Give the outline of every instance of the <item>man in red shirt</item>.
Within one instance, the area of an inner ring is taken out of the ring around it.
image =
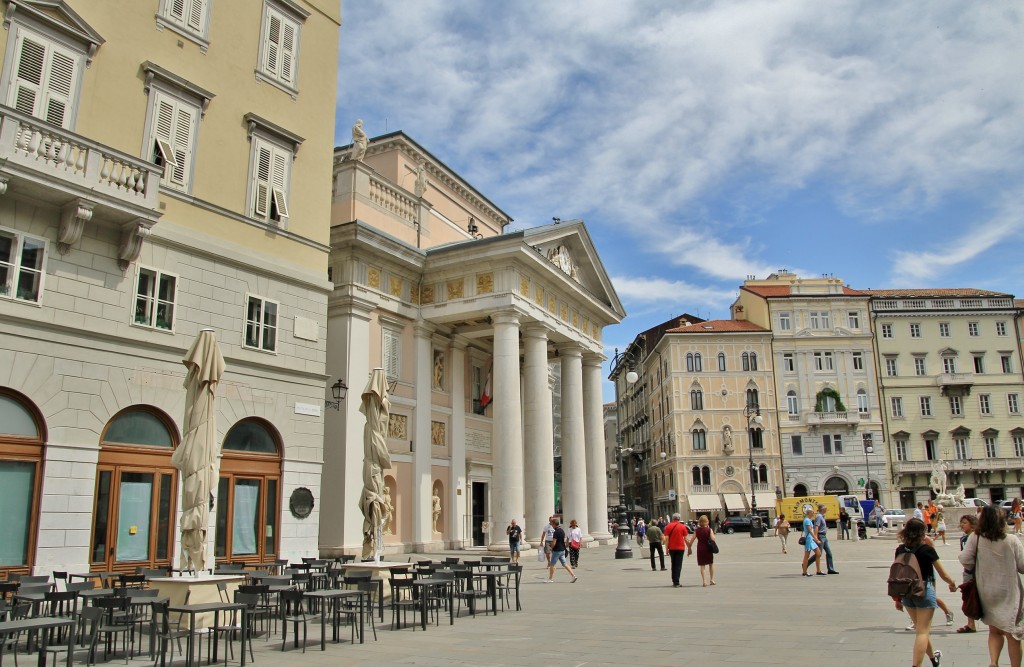
[[[680,521],[680,513],[674,513],[672,521],[663,530],[663,534],[669,553],[671,561],[671,572],[673,587],[680,587],[680,577],[686,546],[686,539],[689,532],[686,525]]]

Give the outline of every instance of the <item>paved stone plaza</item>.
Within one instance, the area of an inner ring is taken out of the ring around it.
[[[695,561],[685,561],[682,588],[672,589],[667,572],[652,572],[645,559],[615,560],[613,546],[585,550],[581,555],[580,580],[572,585],[566,572],[556,572],[556,584],[543,584],[546,572],[533,556],[524,557],[523,610],[473,618],[464,614],[450,627],[445,617],[440,626],[392,631],[388,622],[378,628],[378,642],[329,644],[323,654],[319,649],[319,625],[311,626],[307,652],[280,652],[280,641],[256,639],[256,665],[277,664],[316,667],[327,665],[557,665],[564,667],[587,665],[790,665],[869,666],[907,665],[910,657],[913,634],[903,630],[909,618],[895,611],[885,592],[885,580],[895,541],[881,538],[858,542],[832,542],[839,576],[801,578],[795,535],[788,554],[781,555],[777,538],[751,539],[747,534],[721,535],[715,587],[702,588]],[[932,636],[946,667],[987,665],[986,630],[968,636],[953,633],[965,619],[957,612],[956,624],[948,629],[941,619]],[[958,579],[961,569],[954,559],[959,550],[955,538],[937,551]],[[960,595],[942,595],[958,612]]]

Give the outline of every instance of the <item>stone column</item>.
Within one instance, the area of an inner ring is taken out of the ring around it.
[[[601,382],[601,364],[603,357],[596,354],[586,354],[583,359],[583,409],[587,478],[588,516],[590,523],[590,535],[597,540],[610,540],[612,536],[607,529],[607,472],[603,425],[603,408]]]
[[[409,487],[412,493],[413,517],[413,530],[412,534],[413,548],[422,550],[425,545],[441,538],[433,533],[432,526],[431,420],[432,412],[432,373],[433,369],[432,338],[434,327],[426,322],[418,322],[414,325],[415,347],[415,393],[416,405],[414,413],[413,434],[413,470],[411,483]]]
[[[494,341],[492,387],[493,396],[492,479],[490,494],[491,502],[489,518],[492,528],[489,533],[489,549],[497,551],[507,550],[507,539],[502,529],[513,517],[521,523],[524,513],[523,451],[519,348],[519,315],[512,311],[503,311],[491,315],[494,331]]]
[[[578,344],[567,344],[559,347],[559,354],[561,361],[561,419],[562,500],[563,520],[567,525],[572,518],[576,520],[584,536],[589,536],[587,488],[586,452],[584,438],[582,360],[582,350]]]
[[[365,418],[359,411],[361,404],[360,395],[368,380],[370,368],[367,352],[370,348],[370,316],[375,304],[353,297],[331,300],[326,355],[329,386],[334,378],[341,378],[349,388],[347,398],[340,402],[339,410],[326,409],[324,415],[323,481],[320,493],[320,546],[323,553],[332,556],[344,553],[361,553],[363,517],[358,505],[362,489],[363,433]]]
[[[449,509],[448,538],[451,542],[450,548],[457,549],[463,548],[467,542],[465,519],[468,495],[466,475],[465,436],[466,390],[466,340],[457,336],[451,342],[449,350],[449,371],[452,409],[450,443],[450,475],[448,483],[447,505]]]
[[[525,356],[524,367],[525,382],[524,393],[525,509],[525,515],[523,523],[524,537],[527,541],[538,538],[554,511],[555,496],[554,483],[552,394],[549,381],[548,355],[547,351],[548,329],[540,324],[531,324],[523,327]]]

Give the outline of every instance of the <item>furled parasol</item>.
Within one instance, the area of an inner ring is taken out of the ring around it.
[[[386,442],[386,434],[389,417],[388,385],[384,369],[373,369],[368,383],[361,396],[362,402],[360,410],[365,416],[364,440],[363,488],[358,505],[364,516],[362,558],[374,557],[378,562],[383,549],[383,527],[386,510],[385,489],[382,470],[391,469],[391,461]]]

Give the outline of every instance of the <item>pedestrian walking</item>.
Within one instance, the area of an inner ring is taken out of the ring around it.
[[[910,519],[898,535],[901,542],[895,553],[897,557],[905,553],[912,553],[917,560],[925,586],[924,595],[917,597],[909,595],[901,598],[893,598],[897,610],[901,611],[905,609],[913,621],[915,629],[915,640],[913,650],[913,665],[920,665],[923,658],[927,655],[933,667],[939,667],[942,652],[934,649],[930,637],[931,622],[937,606],[935,592],[935,579],[937,575],[948,584],[950,592],[956,591],[956,583],[945,571],[934,548],[925,542],[926,526],[921,520]]]
[[[937,534],[942,540],[942,544],[946,546],[946,525],[944,519],[943,506],[938,504],[935,516],[935,529]]]
[[[540,544],[542,545],[545,556],[544,562],[549,564],[551,556],[551,543],[553,539],[555,526],[557,522],[556,517],[551,516],[548,523],[544,528],[540,536]]]
[[[804,517],[802,527],[802,537],[804,541],[804,546],[802,566],[802,576],[810,576],[807,570],[812,561],[810,559],[812,554],[814,554],[814,561],[817,575],[825,575],[821,570],[820,555],[820,541],[817,535],[817,526],[812,518],[814,511],[812,507],[807,506],[804,511]]]
[[[642,547],[645,539],[647,527],[645,522],[642,518],[638,520],[636,527],[636,531],[638,546]]]
[[[837,535],[838,539],[840,540],[844,539],[844,532],[847,540],[849,538],[849,533],[848,526],[850,517],[845,507],[841,507],[840,509],[837,527],[838,528]]]
[[[582,541],[582,532],[578,525],[576,519],[571,519],[568,535],[568,546],[570,563],[573,568],[578,568],[579,557]]]
[[[571,583],[575,583],[578,578],[573,569],[566,561],[566,533],[560,526],[557,518],[552,517],[550,522],[553,529],[552,534],[552,538],[550,544],[549,576],[545,583],[553,583],[555,567],[559,564],[572,576]]]
[[[967,540],[959,558],[962,565],[973,570],[982,610],[982,620],[989,628],[988,645],[991,665],[997,665],[1005,642],[1011,667],[1022,667],[1022,638],[1024,634],[1024,615],[1022,611],[1022,589],[1020,574],[1024,574],[1024,547],[1018,538],[1007,539],[1007,528],[1000,509],[993,505],[988,505],[982,508],[974,536]]]
[[[872,512],[873,513],[876,525],[876,535],[880,535],[884,532],[885,516],[885,512],[884,508],[880,502],[876,502],[875,506]]]
[[[653,521],[647,530],[647,537],[649,544],[651,567],[652,571],[656,571],[655,562],[655,552],[658,553],[660,560],[660,570],[666,571],[665,562],[665,555],[663,547],[663,533],[661,527]]]
[[[697,562],[704,587],[708,586],[708,581],[705,575],[705,567],[709,568],[710,580],[710,585],[716,585],[714,578],[714,554],[710,545],[715,539],[714,531],[709,526],[709,521],[707,515],[700,515],[698,522],[698,526],[687,544],[689,554],[692,554],[692,546],[695,540],[697,544]]]
[[[680,513],[675,513],[672,520],[663,531],[666,541],[671,563],[671,578],[673,587],[680,587],[681,570],[686,549],[686,542],[689,532],[687,526],[680,521]]]
[[[977,516],[968,514],[961,517],[960,522],[960,527],[962,531],[962,535],[959,541],[961,553],[963,551],[966,544],[972,533],[976,530],[978,522]],[[976,632],[976,624],[975,619],[967,618],[966,624],[955,631],[958,633],[972,633]],[[974,579],[974,569],[964,566],[963,573],[963,582],[965,583]]]
[[[522,538],[522,529],[513,517],[506,529],[506,534],[508,535],[511,560],[512,563],[518,563],[520,552],[520,546]]]
[[[787,518],[783,515],[781,515],[777,518],[776,533],[778,536],[782,546],[782,552],[783,554],[787,553],[787,545],[789,533],[790,533],[791,525]]]
[[[1012,502],[1009,517],[1013,525],[1013,532],[1019,535],[1022,531],[1022,522],[1024,522],[1024,507],[1022,507],[1022,502],[1020,498],[1014,498]]]
[[[820,550],[825,554],[827,566],[827,574],[831,575],[838,574],[834,567],[834,563],[832,551],[828,541],[827,532],[827,523],[824,516],[827,509],[824,504],[819,504],[817,513],[814,519],[817,530],[816,535],[819,541]],[[810,558],[810,563],[815,563],[818,558],[820,558],[820,554],[816,554]]]

